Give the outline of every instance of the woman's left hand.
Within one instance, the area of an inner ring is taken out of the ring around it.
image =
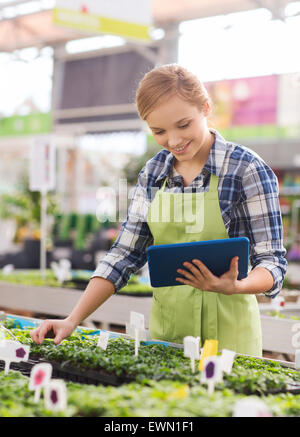
[[[189,285],[195,288],[202,290],[215,292],[230,295],[238,293],[238,286],[240,281],[238,279],[238,257],[234,257],[231,261],[229,270],[219,277],[215,276],[200,260],[194,259],[192,263],[188,262],[183,263],[184,267],[189,270],[177,269],[177,272],[184,276],[186,278],[176,278],[177,281],[183,284]]]

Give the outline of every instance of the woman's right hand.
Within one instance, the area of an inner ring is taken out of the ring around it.
[[[30,332],[31,339],[37,344],[41,344],[48,333],[54,334],[53,342],[57,345],[65,338],[71,335],[75,329],[77,325],[73,322],[67,318],[62,320],[52,319],[47,319],[42,322],[40,326]]]

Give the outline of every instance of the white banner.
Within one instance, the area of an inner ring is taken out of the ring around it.
[[[139,40],[150,40],[149,30],[152,22],[152,0],[103,0],[99,1],[89,0],[57,0],[53,15],[55,24],[65,27],[69,27],[94,33],[105,33],[112,34]]]

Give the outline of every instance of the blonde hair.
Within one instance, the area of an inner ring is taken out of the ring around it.
[[[206,102],[211,106],[211,101],[206,89],[200,80],[192,73],[187,70],[183,67],[177,64],[168,64],[157,67],[146,73],[142,80],[140,82],[136,94],[136,102],[139,115],[144,121],[153,109],[159,104],[175,95],[196,106],[201,110],[202,110]]]

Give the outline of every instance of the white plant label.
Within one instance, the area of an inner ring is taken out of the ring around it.
[[[236,353],[233,351],[227,349],[223,349],[222,351],[221,360],[221,364],[223,372],[230,374],[231,373],[234,360]]]
[[[208,391],[209,395],[212,395],[214,391],[215,386],[218,382],[222,382],[223,378],[222,366],[220,357],[216,356],[212,356],[204,359],[203,366],[203,370],[201,374],[201,381],[202,383],[206,383],[208,387]]]
[[[143,329],[145,330],[139,330],[139,337],[140,341],[144,341],[151,340],[151,336],[150,335],[149,330]],[[128,323],[126,323],[126,334],[133,338],[135,337],[135,327],[132,325]]]
[[[190,336],[186,336],[184,339],[184,356],[190,358],[191,362],[191,364],[192,372],[195,373],[195,359],[199,360],[200,358],[200,350],[199,345],[200,341],[200,337],[195,338],[195,337]]]
[[[264,402],[258,399],[255,399],[248,398],[240,400],[235,404],[233,411],[233,417],[272,417],[272,414]]]
[[[5,362],[5,366],[4,373],[7,374],[9,370],[10,362],[16,362],[27,361],[29,357],[30,346],[26,345],[22,345],[20,342],[11,340],[0,340],[0,360],[3,360]]]
[[[39,401],[41,393],[41,389],[48,385],[51,379],[52,373],[52,365],[49,363],[39,363],[34,366],[31,370],[29,385],[29,390],[34,390],[35,394],[34,401],[37,402]]]
[[[107,348],[109,337],[109,333],[107,332],[101,331],[98,339],[97,346],[104,350],[108,349]]]
[[[45,386],[44,391],[44,396],[45,408],[49,410],[56,411],[61,411],[65,409],[67,405],[67,394],[66,385],[63,380],[59,380],[53,379]]]
[[[72,278],[71,271],[71,262],[67,259],[61,259],[58,263],[53,261],[50,265],[55,275],[55,276],[60,283],[62,283],[67,280],[69,280]]]
[[[130,313],[130,325],[133,325],[136,329],[140,330],[144,330],[145,328],[145,323],[144,316],[143,314],[132,311]]]

